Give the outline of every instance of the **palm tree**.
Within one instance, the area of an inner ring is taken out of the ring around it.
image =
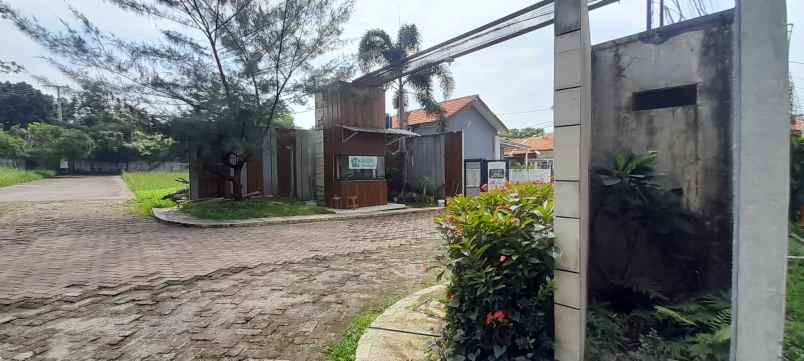
[[[403,64],[407,57],[420,51],[421,37],[416,25],[408,24],[400,27],[395,43],[386,32],[380,29],[369,30],[362,37],[359,45],[358,62],[362,71],[367,72],[379,66],[383,67],[390,66],[395,68],[394,72],[401,75],[404,69]],[[436,64],[405,76],[399,76],[388,84],[394,91],[394,106],[397,110],[400,128],[407,129],[407,120],[405,110],[407,103],[407,89],[409,89],[418,102],[427,113],[442,116],[444,112],[434,97],[434,84],[437,80],[445,97],[449,97],[454,87],[454,80],[451,75],[449,68],[446,64]]]

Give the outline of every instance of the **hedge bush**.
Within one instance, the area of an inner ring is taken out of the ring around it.
[[[436,354],[443,360],[553,360],[553,275],[554,259],[558,254],[552,231],[553,206],[552,201],[552,184],[514,184],[501,189],[483,193],[476,197],[457,197],[450,199],[446,211],[436,219],[447,244],[447,250],[444,262],[449,273],[446,326]]]

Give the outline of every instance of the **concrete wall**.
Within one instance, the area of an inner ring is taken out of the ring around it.
[[[452,132],[463,131],[464,137],[464,159],[470,159],[480,158],[485,159],[495,159],[495,141],[497,135],[497,131],[481,114],[474,106],[469,106],[454,115],[448,119],[445,129],[446,132]],[[427,135],[439,133],[437,126],[429,124],[420,126],[414,126],[413,131],[422,135]]]
[[[592,95],[592,167],[605,166],[611,153],[627,151],[642,153],[652,150],[658,151],[657,171],[664,175],[659,181],[666,187],[683,190],[683,206],[703,220],[690,243],[697,243],[695,251],[711,254],[713,263],[703,270],[702,285],[728,287],[730,267],[732,177],[731,133],[733,121],[731,116],[732,94],[733,14],[728,11],[593,46],[592,61],[593,86]],[[697,83],[698,97],[696,105],[637,111],[632,110],[633,93],[643,91]],[[595,257],[605,257],[618,250],[594,248],[591,254]],[[674,264],[655,267],[656,272],[673,273]],[[593,238],[606,237],[594,233]]]
[[[74,168],[77,173],[119,173],[123,171],[164,171],[168,172],[188,170],[189,166],[187,162],[178,162],[174,161],[162,162],[154,162],[150,163],[145,161],[115,162],[84,160],[74,161]]]
[[[790,154],[789,149],[789,112],[790,99],[788,89],[789,74],[788,63],[788,20],[785,1],[758,1],[736,0],[736,39],[734,108],[734,208],[735,217],[734,238],[734,273],[732,293],[732,361],[782,360],[782,343],[785,318],[785,283],[787,247]]]

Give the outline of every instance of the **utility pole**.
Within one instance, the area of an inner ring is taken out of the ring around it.
[[[646,0],[647,19],[646,20],[646,30],[650,31],[652,27],[653,7],[653,0]]]
[[[45,87],[51,88],[55,88],[57,93],[57,114],[59,123],[62,124],[63,122],[63,113],[61,95],[61,88],[68,89],[69,87],[65,85],[52,85],[46,84]]]
[[[665,9],[664,4],[664,0],[659,0],[659,27],[663,27],[664,25]]]

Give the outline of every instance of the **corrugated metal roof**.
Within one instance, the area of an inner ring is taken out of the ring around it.
[[[341,126],[344,128],[356,132],[370,133],[383,134],[387,134],[405,136],[412,137],[416,136],[420,136],[419,134],[406,130],[401,129],[383,128],[362,128],[347,126]]]

